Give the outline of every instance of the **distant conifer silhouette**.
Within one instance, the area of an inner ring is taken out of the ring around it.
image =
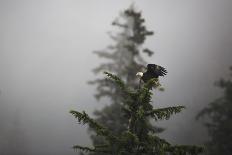
[[[231,74],[230,78],[226,80],[227,79],[222,79],[216,82],[216,86],[222,89],[224,93],[221,97],[217,99],[212,102],[197,115],[197,119],[204,117],[207,117],[206,122],[203,124],[207,127],[210,138],[206,145],[207,145],[207,151],[209,155],[231,155],[232,153],[232,140],[231,142],[232,134],[232,74]],[[232,73],[232,66],[230,69]]]

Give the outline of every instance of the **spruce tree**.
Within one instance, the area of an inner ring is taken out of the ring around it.
[[[118,28],[120,32],[114,35],[110,34],[111,39],[114,41],[114,45],[109,46],[106,50],[98,51],[94,51],[98,56],[107,60],[109,60],[108,63],[104,63],[99,66],[93,70],[95,74],[101,73],[106,70],[112,72],[123,79],[127,85],[134,88],[139,85],[135,75],[138,71],[143,69],[143,67],[146,63],[142,56],[143,55],[151,56],[154,54],[150,49],[142,47],[147,37],[153,35],[153,32],[148,30],[145,25],[145,20],[142,16],[142,13],[138,11],[131,6],[120,14],[120,17],[115,20],[112,25]],[[120,90],[111,83],[113,82],[108,80],[102,79],[97,79],[88,83],[97,85],[97,94],[94,95],[99,101],[102,97],[106,97],[110,99],[111,104],[105,107],[101,110],[94,111],[94,115],[96,116],[95,120],[108,128],[115,134],[120,134],[127,129],[127,123],[123,116],[121,112],[122,104],[121,105],[122,99],[119,93]],[[92,141],[95,145],[103,143],[104,140],[96,136],[90,132]],[[157,127],[153,127],[154,132],[160,132],[164,129]]]
[[[152,118],[158,120],[169,119],[173,113],[174,114],[179,113],[185,107],[180,106],[161,108],[154,108],[152,104],[152,87],[158,85],[158,79],[151,79],[146,83],[142,85],[139,84],[140,87],[134,88],[127,84],[117,76],[107,72],[104,73],[108,76],[107,81],[111,81],[113,83],[114,87],[118,88],[118,92],[122,100],[122,107],[120,112],[123,116],[126,123],[127,129],[119,134],[114,134],[114,132],[102,124],[89,117],[90,116],[84,112],[86,111],[80,112],[73,110],[69,111],[78,121],[78,123],[87,124],[93,129],[97,135],[104,138],[104,143],[100,145],[95,145],[92,147],[85,147],[78,145],[73,146],[73,148],[87,152],[100,153],[108,155],[171,155],[196,155],[202,152],[203,150],[201,147],[184,145],[173,145],[168,142],[164,139],[158,137],[156,133],[154,133],[153,129],[148,121]]]
[[[232,75],[231,73],[231,77],[228,79],[222,79],[216,82],[216,86],[222,89],[224,93],[221,97],[217,99],[212,102],[197,115],[197,119],[204,117],[207,121],[203,124],[207,127],[208,133],[210,137],[210,141],[207,142],[207,151],[209,155],[231,155],[232,153],[232,140],[231,142],[232,136]],[[232,67],[230,69],[232,73]]]

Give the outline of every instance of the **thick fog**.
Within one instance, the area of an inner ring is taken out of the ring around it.
[[[220,91],[213,86],[215,80],[228,74],[228,68],[231,64],[232,40],[232,0],[226,0],[165,0],[139,0],[135,1],[125,0],[28,0],[0,0],[0,124],[0,154],[49,155],[78,154],[70,148],[75,144],[91,145],[91,142],[86,131],[87,127],[77,124],[75,119],[69,113],[69,109],[86,110],[91,116],[94,109],[99,109],[105,105],[107,101],[97,102],[93,95],[95,91],[94,86],[87,85],[87,81],[96,78],[91,70],[104,60],[100,60],[91,51],[103,49],[112,42],[106,32],[113,30],[111,23],[118,14],[129,6],[133,1],[138,10],[142,10],[148,28],[155,31],[155,35],[147,39],[146,46],[154,50],[156,54],[151,58],[145,58],[150,63],[155,63],[165,66],[168,71],[168,75],[160,81],[165,88],[165,92],[157,92],[154,96],[154,105],[161,107],[179,105],[187,106],[186,110],[167,121],[164,121],[158,124],[167,130],[160,135],[173,143],[186,144],[203,144],[207,139],[207,133],[200,123],[195,121],[196,113],[214,99],[220,95]]]

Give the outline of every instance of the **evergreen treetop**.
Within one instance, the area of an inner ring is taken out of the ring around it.
[[[80,112],[73,110],[70,111],[71,114],[78,119],[78,122],[84,124],[88,124],[90,128],[92,128],[98,136],[105,138],[105,143],[100,145],[94,145],[92,148],[88,147],[84,147],[77,145],[72,148],[88,152],[101,153],[111,155],[165,155],[169,154],[178,155],[196,155],[202,152],[203,150],[201,147],[184,145],[172,145],[164,139],[159,138],[151,126],[148,120],[152,118],[157,119],[155,120],[169,119],[171,115],[178,113],[185,107],[181,106],[162,108],[154,108],[152,104],[152,96],[151,87],[157,84],[157,79],[151,79],[150,81],[135,89],[126,84],[117,76],[107,72],[105,72],[108,78],[107,79],[113,82],[115,87],[119,88],[122,99],[122,107],[121,114],[122,112],[127,123],[127,128],[128,129],[117,135],[103,125],[97,122],[93,119],[88,116],[84,111]]]

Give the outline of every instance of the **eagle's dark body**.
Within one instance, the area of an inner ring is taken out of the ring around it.
[[[144,75],[140,78],[144,81],[143,82],[147,83],[146,82],[153,78],[159,78],[157,77],[166,75],[167,72],[165,68],[155,64],[148,64],[147,67],[147,71],[142,74]]]

